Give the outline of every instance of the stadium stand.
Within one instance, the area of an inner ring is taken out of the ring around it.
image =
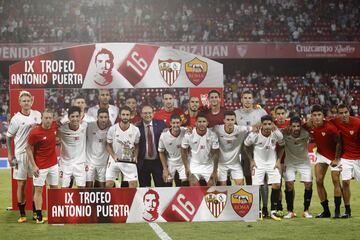
[[[360,41],[360,28],[359,17],[360,2],[355,0],[335,1],[267,0],[245,0],[233,1],[211,0],[206,1],[176,0],[167,1],[157,0],[138,0],[129,2],[123,1],[108,0],[54,1],[40,0],[29,2],[25,0],[16,0],[12,1],[1,1],[0,6],[0,42],[6,43],[55,42],[97,42],[122,41],[127,42],[158,41],[242,41],[261,42],[284,41]]]

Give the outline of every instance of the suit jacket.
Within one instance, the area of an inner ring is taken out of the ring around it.
[[[146,135],[143,121],[142,121],[137,124],[137,126],[140,131],[139,151],[138,157],[138,161],[137,165],[138,169],[141,169],[143,165],[143,161],[145,157],[146,151],[146,143],[147,145],[146,139]],[[156,120],[154,119],[152,120],[155,145],[158,156],[159,156],[158,149],[159,139],[161,134],[166,126],[165,122],[162,120]],[[158,159],[154,161],[159,161],[159,159]]]

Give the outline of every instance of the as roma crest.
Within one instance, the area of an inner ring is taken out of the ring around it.
[[[231,195],[231,203],[234,210],[240,217],[244,217],[250,210],[253,202],[253,194],[248,192],[241,188],[240,190],[232,194]]]
[[[166,83],[170,86],[174,84],[178,77],[180,73],[181,67],[181,60],[174,60],[170,59],[166,60],[160,60],[159,58],[158,63],[159,69],[162,76]]]
[[[190,61],[186,62],[185,67],[185,71],[187,76],[192,83],[197,86],[203,81],[207,73],[208,69],[208,64],[204,61],[201,60],[196,57]]]
[[[225,207],[227,199],[227,191],[222,192],[214,191],[212,192],[210,192],[206,193],[205,197],[205,201],[208,208],[212,215],[217,218],[222,212]]]

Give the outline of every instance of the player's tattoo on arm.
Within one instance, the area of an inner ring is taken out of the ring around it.
[[[12,154],[12,143],[13,137],[10,137],[6,136],[6,144],[8,152],[8,155],[9,161],[13,159],[10,159],[11,156],[11,158],[13,157]]]
[[[159,157],[160,159],[164,170],[167,170],[168,169],[167,162],[167,158],[165,152],[165,151],[163,152],[159,152]]]
[[[249,146],[244,145],[244,147],[245,153],[250,161],[254,161],[253,156],[253,145]]]
[[[343,144],[342,137],[343,136],[339,135],[336,140],[336,145],[335,160],[338,160],[336,161],[340,160],[340,157],[342,152],[342,148]]]
[[[220,150],[218,149],[211,149],[211,155],[214,165],[214,170],[213,168],[214,173],[216,171],[217,173],[218,168],[219,156]]]

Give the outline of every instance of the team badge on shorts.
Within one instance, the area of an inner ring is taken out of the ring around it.
[[[166,83],[170,86],[174,84],[178,77],[180,73],[181,69],[181,60],[174,60],[170,59],[166,60],[160,60],[159,58],[158,63],[159,69],[162,76]]]
[[[207,73],[208,69],[208,64],[204,61],[201,60],[196,57],[193,59],[185,63],[185,71],[187,76],[192,83],[196,86],[198,86],[204,79]]]
[[[246,191],[242,188],[240,190],[232,194],[231,195],[231,203],[234,210],[240,217],[244,217],[250,210],[253,202],[253,194]]]
[[[222,192],[214,191],[213,192],[209,192],[205,194],[204,199],[209,210],[213,216],[217,218],[222,212],[225,207],[227,199],[227,191]]]

